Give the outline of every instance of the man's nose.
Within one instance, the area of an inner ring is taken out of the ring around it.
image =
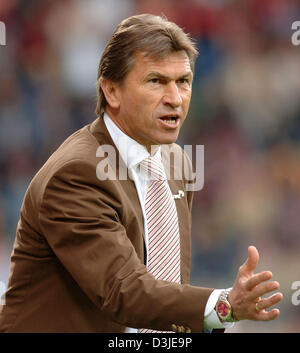
[[[176,83],[177,82],[168,82],[170,83],[166,84],[165,90],[163,98],[163,103],[169,105],[173,107],[179,107],[182,103],[182,98],[178,87]]]

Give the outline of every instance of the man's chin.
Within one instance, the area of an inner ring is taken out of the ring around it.
[[[173,135],[175,136],[166,137],[168,138],[161,139],[159,144],[161,145],[168,144],[172,144],[176,142],[178,138],[178,133],[176,134]]]
[[[176,142],[178,137],[178,133],[174,134],[172,134],[172,137],[169,133],[168,136],[156,136],[156,138],[154,139],[152,139],[150,147],[149,145],[146,146],[149,151],[150,148],[153,152],[154,151],[161,145],[168,145],[172,144]]]

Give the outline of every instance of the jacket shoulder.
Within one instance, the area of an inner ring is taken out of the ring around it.
[[[64,141],[48,159],[32,179],[25,194],[22,210],[30,205],[33,208],[38,209],[42,199],[45,190],[48,184],[53,177],[53,176],[62,174],[70,166],[75,166],[75,169],[82,174],[91,175],[87,170],[95,170],[96,166],[99,161],[96,156],[97,149],[99,146],[99,141],[89,132],[89,124],[81,129],[75,132]]]

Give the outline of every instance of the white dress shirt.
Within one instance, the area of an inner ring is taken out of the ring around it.
[[[140,173],[139,168],[139,163],[150,155],[146,148],[131,138],[118,128],[118,127],[109,117],[106,112],[104,115],[104,121],[108,131],[111,136],[113,141],[118,149],[120,155],[128,169],[129,176],[134,181],[139,199],[144,219],[144,229],[146,249],[148,249],[148,233],[145,210],[145,207],[144,207],[147,189],[147,180],[144,179]],[[205,332],[209,332],[213,329],[222,328],[227,328],[232,326],[232,323],[221,323],[214,309],[221,291],[222,289],[218,290],[214,290],[211,294],[207,302],[204,313],[204,317],[203,328]],[[136,333],[138,329],[131,328],[127,328],[126,332],[131,333]],[[154,153],[154,154],[158,154],[161,159],[160,147],[159,145]]]

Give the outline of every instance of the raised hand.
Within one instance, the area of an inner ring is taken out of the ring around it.
[[[248,257],[244,264],[240,266],[236,280],[228,297],[228,299],[231,304],[234,318],[239,320],[248,319],[246,320],[267,321],[273,320],[279,316],[279,309],[273,309],[269,311],[265,310],[281,301],[283,297],[282,293],[278,292],[266,298],[260,298],[266,294],[278,290],[279,286],[279,283],[275,281],[269,281],[272,277],[272,273],[269,271],[265,271],[255,274],[254,272],[259,260],[259,254],[257,250],[253,245],[248,248]]]

